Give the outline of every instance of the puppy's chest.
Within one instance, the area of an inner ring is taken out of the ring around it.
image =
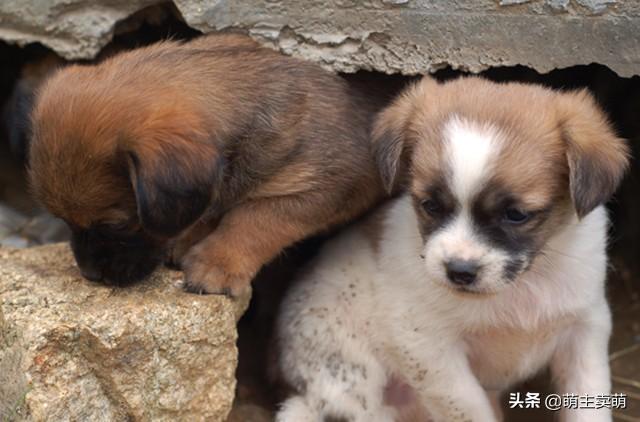
[[[473,371],[480,382],[486,389],[502,390],[515,383],[531,376],[547,365],[557,345],[560,327],[550,323],[535,329],[525,330],[510,328],[493,328],[481,333],[468,334],[465,338],[468,358]]]

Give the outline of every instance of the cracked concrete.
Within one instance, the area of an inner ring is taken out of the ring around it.
[[[640,23],[640,3],[616,0],[311,0],[304,1],[264,0],[173,0],[174,5],[188,25],[202,32],[235,29],[245,32],[264,43],[289,54],[315,61],[335,71],[352,72],[362,69],[393,73],[414,74],[434,71],[446,66],[476,72],[495,66],[526,65],[541,72],[581,64],[599,63],[609,67],[621,76],[640,74],[640,40],[636,34]],[[138,10],[162,2],[158,0],[6,0],[0,3],[0,39],[23,45],[39,41],[67,59],[93,58],[111,39],[118,23]]]

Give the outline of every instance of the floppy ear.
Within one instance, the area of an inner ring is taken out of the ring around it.
[[[408,157],[410,147],[407,137],[408,126],[418,104],[419,99],[425,95],[425,91],[437,86],[437,81],[425,75],[419,82],[415,83],[408,88],[377,116],[372,133],[373,152],[383,185],[388,193],[393,193],[406,175],[406,169]]]
[[[613,131],[606,117],[586,89],[578,92],[558,94],[557,105],[560,117],[562,134],[566,143],[569,172],[569,184],[572,201],[579,218],[584,217],[596,207],[606,202],[613,194],[620,183],[628,164],[629,158],[629,149],[624,140],[617,137]]]
[[[126,151],[131,181],[135,192],[138,214],[142,227],[149,232],[163,237],[174,237],[198,219],[206,210],[212,199],[212,195],[221,181],[224,167],[221,153],[213,143],[195,140],[173,133],[162,133],[168,138],[148,138],[136,139]]]

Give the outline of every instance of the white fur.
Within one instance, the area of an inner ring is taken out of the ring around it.
[[[500,133],[490,125],[480,125],[454,115],[446,124],[443,131],[445,150],[445,156],[452,171],[452,186],[455,196],[463,202],[467,202],[485,182],[487,178],[492,172],[493,163],[501,147]]]
[[[401,197],[386,211],[381,242],[376,252],[362,229],[356,226],[329,243],[285,300],[278,325],[281,346],[280,366],[287,379],[300,393],[286,401],[277,417],[278,422],[322,421],[324,416],[342,416],[354,421],[393,421],[397,411],[383,402],[383,391],[391,376],[400,376],[410,384],[435,421],[499,421],[490,397],[529,377],[550,363],[559,393],[608,394],[610,387],[607,347],[611,326],[609,309],[604,296],[606,226],[607,220],[604,208],[599,207],[579,222],[577,218],[560,228],[526,272],[494,294],[474,294],[457,292],[432,279],[421,255],[424,246],[418,230],[418,222],[409,197]],[[583,410],[562,413],[563,421],[611,421],[611,410]]]

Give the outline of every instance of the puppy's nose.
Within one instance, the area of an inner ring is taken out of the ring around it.
[[[88,280],[93,281],[100,281],[103,279],[103,275],[101,271],[97,269],[91,268],[82,268],[81,271],[82,276]]]
[[[478,262],[471,260],[450,260],[445,263],[445,265],[447,276],[452,283],[459,285],[467,285],[471,284],[476,280],[479,267]]]

